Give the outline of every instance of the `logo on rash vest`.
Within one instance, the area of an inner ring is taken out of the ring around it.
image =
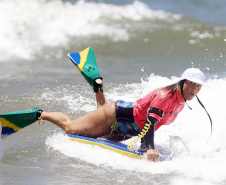
[[[170,113],[170,117],[177,117],[178,113],[178,112],[171,111]]]

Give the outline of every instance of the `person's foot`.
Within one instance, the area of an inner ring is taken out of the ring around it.
[[[43,124],[44,122],[41,117],[41,115],[43,111],[42,109],[38,108],[34,108],[31,110],[36,111],[36,116],[35,114],[36,120],[39,120],[39,125],[41,120]]]
[[[37,108],[33,108],[36,109],[37,113],[36,111],[36,120],[40,120],[41,119],[41,115],[43,111],[44,110]]]
[[[103,92],[103,78],[101,77],[97,78],[96,77],[93,81],[93,88],[94,92]]]

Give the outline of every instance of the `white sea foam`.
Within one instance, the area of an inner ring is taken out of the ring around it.
[[[46,47],[65,47],[67,48],[71,38],[78,37],[81,39],[88,36],[92,36],[105,37],[114,42],[119,41],[127,41],[132,34],[128,31],[132,28],[130,22],[139,21],[144,19],[151,20],[166,20],[170,21],[174,20],[178,20],[180,16],[161,11],[154,11],[149,8],[142,2],[136,1],[131,4],[120,6],[109,4],[80,1],[74,4],[67,2],[63,2],[59,0],[54,1],[22,0],[4,0],[0,2],[0,38],[1,42],[0,51],[0,60],[5,61],[10,58],[33,59],[36,53],[41,54],[41,50]]]
[[[164,175],[171,174],[177,174],[177,178],[172,178],[172,184],[180,184],[184,179],[185,183],[205,184],[220,183],[226,180],[225,176],[226,166],[226,161],[225,157],[226,153],[226,146],[225,142],[226,138],[225,132],[226,128],[225,119],[226,121],[225,110],[224,93],[226,90],[226,79],[215,79],[207,81],[207,86],[203,87],[199,95],[199,97],[207,109],[211,116],[213,121],[213,133],[210,140],[210,122],[207,115],[204,110],[195,99],[187,104],[193,108],[191,111],[187,106],[179,115],[177,119],[173,124],[167,126],[163,126],[156,132],[155,143],[161,148],[168,150],[176,156],[172,161],[154,163],[143,160],[132,159],[107,150],[67,140],[67,137],[61,133],[53,135],[46,140],[47,145],[55,149],[68,156],[80,159],[92,164],[99,165],[110,166],[111,168],[129,170],[140,172],[144,172],[152,174],[160,174]],[[128,94],[130,95],[129,99],[132,101],[137,98],[137,94],[144,94],[157,87],[161,83],[163,86],[175,82],[179,79],[175,77],[169,79],[153,75],[151,75],[148,82],[143,82],[140,84],[130,84],[124,86],[125,92],[121,94],[121,99],[128,99]],[[132,85],[137,92],[129,89]],[[120,95],[115,92],[112,92],[116,97]],[[142,88],[137,88],[137,86],[142,86]],[[108,97],[110,94],[106,94]]]

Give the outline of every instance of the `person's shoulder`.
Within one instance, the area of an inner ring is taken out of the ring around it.
[[[163,87],[155,89],[155,96],[159,98],[162,98],[160,97],[165,98],[169,95],[169,94],[171,90],[167,88]]]

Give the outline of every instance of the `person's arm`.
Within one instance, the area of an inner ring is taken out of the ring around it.
[[[145,122],[145,125],[150,125],[150,127],[146,133],[144,137],[145,148],[148,150],[151,149],[155,149],[154,142],[154,138],[155,126],[158,122],[158,120],[157,119],[153,117],[147,116],[147,118]]]
[[[150,107],[147,112],[147,118],[145,123],[146,125],[150,125],[150,127],[146,133],[144,137],[144,141],[145,147],[147,151],[147,159],[153,161],[157,161],[159,157],[162,158],[162,155],[156,151],[155,152],[154,138],[155,126],[158,122],[158,120],[154,117],[149,115],[151,114],[155,114],[161,118],[163,117],[164,113],[162,110],[154,107]]]

